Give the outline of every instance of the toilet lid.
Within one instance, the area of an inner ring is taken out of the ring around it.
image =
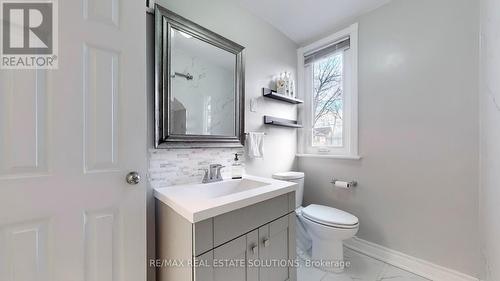
[[[330,207],[319,205],[312,204],[302,209],[303,216],[313,221],[323,224],[331,226],[337,226],[352,227],[356,226],[359,222],[357,217],[347,212]]]
[[[280,173],[276,173],[271,176],[275,179],[282,180],[293,180],[300,179],[304,178],[304,173],[300,172],[282,172]]]

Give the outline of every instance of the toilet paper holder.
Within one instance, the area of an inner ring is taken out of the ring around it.
[[[336,186],[346,188],[356,187],[358,183],[356,182],[358,181],[342,181],[335,178],[332,178],[331,183]]]

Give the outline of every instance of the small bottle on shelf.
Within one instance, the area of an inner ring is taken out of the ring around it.
[[[291,79],[290,75],[292,75],[288,72],[285,72],[285,94],[286,96],[290,96],[291,83]]]
[[[280,73],[279,78],[278,78],[276,83],[277,93],[283,95],[287,94],[286,93],[286,88],[285,77],[284,73]]]

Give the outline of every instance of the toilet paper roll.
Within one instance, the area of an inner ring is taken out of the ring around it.
[[[351,184],[349,182],[341,181],[335,181],[334,184],[335,187],[347,189],[351,188]]]
[[[345,189],[349,189],[355,186],[356,186],[357,183],[354,181],[349,182],[336,180],[332,180],[332,184],[336,187]]]

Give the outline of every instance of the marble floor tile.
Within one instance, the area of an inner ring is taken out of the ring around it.
[[[384,269],[385,263],[380,261],[361,254],[345,248],[344,255],[344,260],[350,263],[350,266],[345,269],[345,273],[353,279],[356,280],[370,281],[374,281]]]
[[[332,273],[323,271],[313,267],[306,267],[304,261],[311,258],[309,253],[297,249],[297,254],[301,265],[297,270],[298,281],[388,281],[431,281],[424,278],[385,263],[362,254],[346,248],[344,252],[345,261],[350,263],[343,273]]]
[[[386,264],[383,270],[379,275],[379,276],[376,281],[388,281],[386,280],[395,281],[430,281],[427,279],[419,276],[401,269],[395,267],[390,265]]]
[[[313,267],[304,267],[302,266],[297,269],[297,280],[300,281],[318,281],[323,280],[323,278],[327,273]]]
[[[340,274],[329,273],[323,277],[324,278],[319,280],[322,281],[354,281],[359,279],[354,279],[344,273]]]

